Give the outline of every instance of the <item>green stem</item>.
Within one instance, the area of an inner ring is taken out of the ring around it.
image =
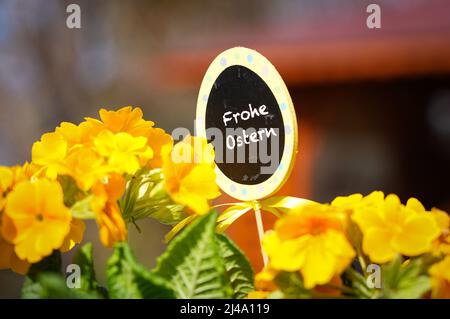
[[[367,265],[364,259],[364,258],[360,252],[358,252],[358,260],[361,266],[363,274],[365,274],[365,272],[367,269]]]

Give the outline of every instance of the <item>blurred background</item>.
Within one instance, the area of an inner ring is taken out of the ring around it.
[[[279,194],[297,196],[320,201],[330,201],[336,196],[358,192],[366,194],[373,190],[398,193],[403,201],[412,196],[420,198],[429,210],[433,205],[450,212],[450,2],[445,0],[379,0],[375,1],[333,0],[222,1],[176,0],[156,1],[84,0],[0,0],[0,165],[15,165],[30,159],[31,146],[44,132],[53,130],[61,121],[81,122],[85,116],[96,116],[100,107],[115,109],[125,105],[141,106],[145,119],[150,119],[169,132],[176,127],[193,128],[198,88],[209,64],[222,50],[239,45],[258,50],[276,66],[288,86],[296,108],[299,125],[299,151],[293,173]],[[163,237],[169,228],[151,220],[139,221],[142,234],[130,226],[130,242],[141,262],[150,267],[154,265],[156,257],[164,250]],[[262,264],[253,216],[249,214],[232,226],[228,232],[249,256],[257,271]],[[93,241],[98,276],[103,283],[105,262],[111,251],[100,246],[95,225],[90,223],[84,240]],[[0,298],[20,296],[21,277],[9,271],[0,271]],[[366,8],[373,1],[381,6],[381,29],[368,29]],[[81,6],[81,29],[68,29],[66,8],[71,2]],[[274,221],[265,214],[265,227],[269,229]],[[218,201],[231,201],[223,195]],[[70,254],[63,260],[70,264]]]

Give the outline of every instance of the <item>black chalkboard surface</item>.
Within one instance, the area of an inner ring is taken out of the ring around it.
[[[284,149],[285,137],[283,118],[279,107],[274,95],[263,79],[247,67],[240,65],[233,65],[224,69],[217,78],[212,86],[207,102],[205,124],[208,133],[208,128],[218,128],[223,134],[221,143],[215,143],[216,162],[220,170],[229,178],[235,182],[242,184],[251,185],[259,184],[267,180],[272,174],[264,174],[261,170],[262,166],[268,166],[267,160],[262,161],[259,155],[262,146],[269,157],[274,156],[275,162],[280,164]],[[276,152],[271,153],[272,143],[277,143]],[[245,156],[239,160],[239,152]],[[226,156],[227,150],[232,156]],[[252,137],[250,132],[255,132]],[[213,139],[211,135],[206,137]],[[240,139],[244,143],[239,143]],[[221,145],[223,149],[218,149]]]

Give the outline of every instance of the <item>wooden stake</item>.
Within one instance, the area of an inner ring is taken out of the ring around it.
[[[264,233],[264,229],[261,211],[260,212],[260,207],[259,203],[256,202],[255,209],[254,207],[255,212],[255,216],[257,227],[259,240],[264,266],[266,267],[268,263],[268,258],[267,254],[263,251],[262,241]]]

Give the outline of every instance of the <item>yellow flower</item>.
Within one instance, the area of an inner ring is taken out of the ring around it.
[[[127,106],[115,111],[109,111],[102,108],[99,112],[101,120],[90,118],[86,118],[86,122],[91,126],[91,130],[97,130],[97,135],[99,131],[108,130],[114,133],[127,133],[135,137],[147,137],[147,144],[153,151],[153,156],[148,163],[149,167],[154,168],[162,166],[161,150],[164,145],[173,145],[172,137],[162,129],[153,127],[154,123],[151,121],[144,120],[142,111],[139,107],[133,108],[131,106]]]
[[[14,174],[14,178],[12,187],[17,184],[24,181],[28,181],[39,178],[40,177],[45,177],[41,174],[39,174],[39,171],[41,171],[41,167],[33,163],[29,163],[27,162],[21,166],[15,166],[11,168]]]
[[[10,269],[19,274],[25,275],[30,267],[30,263],[23,260],[19,259],[14,251],[14,246],[5,240],[2,235],[0,231],[0,269]],[[21,166],[11,167],[0,166],[0,229],[1,231],[1,221],[2,211],[6,202],[6,197],[7,193],[11,190],[16,182],[16,180],[21,178]]]
[[[66,252],[71,250],[75,245],[80,243],[83,239],[84,233],[86,226],[84,221],[80,219],[74,218],[72,218],[70,225],[70,230],[66,237],[65,236],[64,241],[60,249],[62,252]]]
[[[50,255],[54,249],[59,249],[63,243],[64,239],[68,233],[70,228],[71,217],[69,209],[64,206],[63,201],[63,193],[61,187],[57,182],[42,179],[35,182],[23,182],[17,185],[14,189],[8,196],[6,205],[2,220],[2,234],[5,239],[14,245],[15,252],[20,259],[33,263],[40,261],[44,257]]]
[[[131,106],[127,106],[120,109],[116,111],[110,111],[103,109],[100,110],[99,113],[101,121],[91,118],[86,118],[87,121],[91,123],[95,126],[103,130],[107,129],[113,133],[125,132],[133,136],[147,136],[149,130],[151,130],[154,124],[152,121],[147,121],[142,118],[143,114],[141,109],[137,107],[133,109]]]
[[[2,166],[0,166],[0,195],[6,192],[11,186],[13,182],[14,178],[14,174],[12,169],[8,167]]]
[[[384,200],[384,196],[383,192],[379,191],[375,191],[370,194],[364,197],[363,195],[358,193],[347,196],[338,196],[331,202],[331,206],[336,209],[336,211],[343,213],[345,217],[345,225],[347,232],[347,236],[351,243],[353,247],[355,247],[359,254],[361,249],[362,243],[362,236],[361,232],[355,222],[353,222],[351,217],[358,208],[363,207],[372,207],[377,205]]]
[[[77,145],[83,144],[83,138],[82,129],[78,126],[72,123],[67,122],[63,122],[55,129],[55,133],[59,134],[66,142],[69,149],[74,146]]]
[[[409,256],[414,256],[431,251],[433,241],[439,236],[439,228],[435,220],[431,214],[426,212],[421,203],[416,199],[412,198],[408,201],[406,206],[401,204],[399,198],[395,195],[390,194],[382,201],[373,201],[371,205],[362,205],[356,208],[352,217],[363,233],[363,250],[370,258],[373,262],[384,263],[392,260],[397,253]]]
[[[209,210],[208,200],[213,199],[220,195],[218,187],[215,181],[216,177],[214,170],[214,151],[211,145],[207,143],[206,139],[188,136],[182,142],[178,143],[172,148],[168,145],[164,146],[162,151],[163,161],[163,171],[165,182],[165,188],[174,201],[190,208],[196,214],[206,214]]]
[[[2,211],[6,202],[6,198],[8,193],[14,188],[14,186],[23,181],[28,181],[32,179],[39,172],[40,168],[33,164],[26,163],[20,167],[19,165],[11,167],[0,166],[0,212]]]
[[[384,202],[384,193],[380,191],[374,191],[368,195],[364,197],[359,193],[346,196],[339,196],[334,199],[331,203],[332,206],[337,208],[348,216],[350,217],[358,207],[371,207],[376,206],[383,202]]]
[[[14,178],[14,174],[12,169],[8,167],[0,166],[0,210],[1,212],[3,208],[5,203],[5,197],[4,197],[6,193],[11,187],[13,183]]]
[[[360,203],[363,198],[364,197],[360,194],[351,194],[353,195],[345,196],[339,196],[334,199],[331,203],[332,206],[337,207],[345,209],[343,210],[347,209],[352,213],[353,208]]]
[[[103,210],[107,202],[114,203],[118,201],[123,194],[125,190],[126,186],[126,182],[123,176],[119,174],[113,173],[101,180],[95,183],[91,190],[92,194],[94,197],[91,203],[91,207],[92,211],[98,214]]]
[[[108,247],[112,247],[116,242],[125,241],[127,238],[127,228],[119,208],[117,201],[122,195],[125,189],[125,180],[121,175],[115,174],[111,174],[106,183],[96,183],[92,189],[92,191],[95,197],[91,205],[93,210],[97,215],[96,219],[99,229],[99,234],[102,244]]]
[[[149,162],[149,166],[152,168],[158,168],[162,167],[162,163],[163,163],[161,151],[164,146],[172,148],[173,144],[173,138],[162,129],[158,128],[154,128],[149,130],[146,136],[148,141],[147,143],[151,148],[153,150],[154,154],[153,158]]]
[[[249,293],[248,294],[246,298],[247,299],[266,299],[270,293],[271,292],[265,291],[254,291]]]
[[[5,269],[10,269],[19,274],[25,275],[28,271],[30,264],[26,261],[19,259],[14,251],[14,246],[3,239],[0,233],[0,270]]]
[[[58,174],[64,174],[67,172],[64,161],[68,151],[67,143],[63,137],[63,136],[57,133],[53,132],[54,133],[47,133],[42,136],[40,141],[34,143],[32,149],[32,162],[45,168],[46,170],[46,176],[51,179],[55,179]]]
[[[440,235],[437,240],[433,243],[433,254],[436,256],[440,256],[444,254],[446,255],[450,255],[450,216],[444,211],[440,210],[436,208],[432,208],[431,213],[439,227],[441,231]]]
[[[436,208],[432,208],[431,213],[432,215],[435,219],[438,225],[441,230],[441,234],[443,235],[447,235],[449,234],[450,220],[450,216],[444,211],[440,210]]]
[[[277,287],[274,282],[274,280],[278,272],[268,267],[265,267],[262,271],[255,275],[255,288],[259,291],[265,291],[267,292],[274,291],[278,288]]]
[[[441,261],[431,266],[429,270],[429,273],[431,277],[432,295],[433,298],[443,298],[450,299],[450,255]]]
[[[93,125],[90,121],[85,121],[77,125],[67,122],[62,122],[55,130],[56,133],[61,135],[66,142],[69,150],[76,146],[90,146],[92,143],[92,139],[100,133],[103,129],[102,127]]]
[[[107,175],[109,168],[106,164],[103,158],[90,148],[86,147],[80,147],[75,149],[67,156],[66,161],[67,173],[75,179],[79,188],[86,191],[90,189],[94,184],[96,182]]]
[[[106,195],[107,201],[112,202],[117,202],[123,194],[125,190],[126,186],[126,182],[123,176],[119,174],[115,174],[113,173],[108,176],[108,177],[101,185],[105,195]]]
[[[94,140],[95,150],[101,155],[108,159],[108,164],[111,170],[120,173],[134,174],[141,166],[144,166],[153,155],[152,149],[147,146],[147,139],[144,137],[134,137],[131,135],[123,132],[115,134],[105,130],[100,133]]]
[[[99,229],[100,240],[104,246],[108,247],[112,247],[117,242],[125,241],[127,238],[127,230],[126,225],[123,219],[119,208],[117,203],[113,203],[107,202],[105,208],[100,213],[97,218],[97,222]]]
[[[349,264],[356,254],[344,234],[343,217],[328,205],[312,204],[301,208],[297,211],[278,220],[275,225],[275,230],[267,233],[263,240],[263,246],[269,257],[269,265],[271,269],[290,272],[299,271],[302,275],[305,288],[309,289],[319,285],[328,283],[336,275],[340,274]]]

